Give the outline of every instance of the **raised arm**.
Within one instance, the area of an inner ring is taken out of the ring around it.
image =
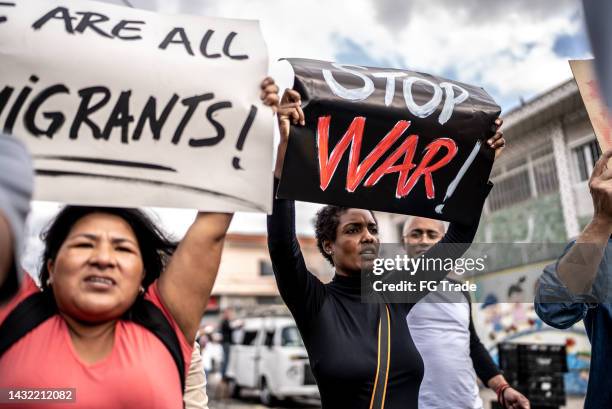
[[[535,300],[535,311],[542,320],[553,327],[564,329],[569,327],[586,317],[588,311],[600,303],[607,302],[607,270],[606,251],[609,245],[612,232],[612,170],[607,169],[608,160],[612,157],[612,151],[606,151],[594,167],[589,183],[594,209],[593,218],[576,240],[568,246],[557,263],[547,266],[539,280]]]
[[[272,215],[268,216],[267,222],[268,234],[268,245],[274,273],[281,296],[291,311],[299,325],[305,322],[308,318],[315,315],[322,302],[324,291],[323,284],[307,270],[295,230],[295,206],[294,201],[290,200],[274,198]],[[288,141],[291,121],[295,124],[304,124],[304,115],[301,109],[300,95],[292,90],[287,90],[284,95],[279,110],[279,127],[281,139],[277,152],[277,158],[275,170],[275,193],[281,173]]]
[[[176,250],[166,270],[159,279],[159,290],[162,299],[189,342],[193,341],[210,296],[219,268],[224,241],[233,214],[200,212]],[[278,88],[271,78],[266,78],[261,85],[262,91],[261,98],[265,104],[272,107],[275,112],[279,103],[278,94]]]
[[[612,231],[612,170],[607,168],[607,164],[612,155],[612,151],[607,151],[601,157],[596,164],[590,178],[589,185],[594,208],[594,214],[592,220],[577,238],[574,244],[561,259],[557,268],[558,277],[565,286],[574,294],[585,294],[590,292],[597,276],[598,271]]]
[[[159,279],[159,290],[162,299],[189,342],[194,340],[202,316],[204,312],[217,275],[225,236],[233,214],[213,213],[199,213],[175,252],[167,268]]]

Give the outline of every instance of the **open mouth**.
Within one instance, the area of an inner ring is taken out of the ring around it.
[[[360,253],[361,257],[362,256],[368,257],[377,256],[378,253],[376,248],[374,247],[370,247],[372,248],[364,248]]]
[[[113,279],[109,277],[97,276],[87,276],[84,281],[88,284],[97,288],[109,288],[115,285],[116,285],[116,283]]]

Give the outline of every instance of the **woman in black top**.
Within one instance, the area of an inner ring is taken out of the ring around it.
[[[385,313],[378,304],[361,302],[361,270],[377,256],[379,243],[377,222],[372,211],[326,205],[317,215],[316,229],[318,246],[322,253],[335,267],[336,273],[331,283],[323,284],[307,270],[296,236],[294,201],[275,198],[272,215],[268,217],[268,243],[274,271],[281,296],[293,314],[309,355],[312,369],[320,391],[323,409],[356,409],[377,407],[376,401],[384,402],[385,409],[417,409],[419,388],[423,374],[423,363],[410,335],[406,322],[406,316],[413,304],[388,304],[389,336],[381,339],[390,346],[388,373],[380,380],[385,362],[379,359],[379,332],[381,315]],[[281,136],[275,173],[277,179],[280,175],[289,133],[290,122],[304,124],[304,118],[300,106],[300,95],[289,89],[283,98],[283,104],[279,112]],[[444,257],[459,257],[468,247],[459,245],[449,250],[449,243],[472,243],[478,225],[464,226],[452,223],[442,243],[447,243],[443,254],[441,248],[434,246],[429,253],[431,257],[437,252]],[[488,143],[493,149],[501,150],[505,142],[499,131]],[[442,279],[447,272],[440,272],[435,279]],[[374,399],[374,395],[381,395],[383,399]],[[428,280],[433,276],[428,270]]]

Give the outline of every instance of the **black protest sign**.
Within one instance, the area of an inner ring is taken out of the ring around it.
[[[295,72],[295,89],[301,94],[306,118],[306,127],[292,126],[278,196],[312,202],[341,205],[395,213],[417,215],[451,221],[470,223],[479,217],[483,202],[490,188],[488,180],[495,154],[485,141],[493,135],[494,123],[501,109],[483,89],[425,74],[401,70],[359,67],[306,59],[288,59]]]

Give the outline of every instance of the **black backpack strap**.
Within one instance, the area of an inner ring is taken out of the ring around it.
[[[19,303],[11,312],[0,326],[0,356],[2,356],[7,350],[24,336],[57,313],[57,308],[51,291],[45,292],[38,292],[29,296]]]
[[[177,367],[179,373],[181,384],[181,389],[183,393],[185,389],[185,363],[180,346],[179,339],[168,321],[161,310],[150,301],[143,299],[139,299],[135,304],[131,310],[131,320],[136,323],[146,328],[154,334],[164,345],[170,353]]]

